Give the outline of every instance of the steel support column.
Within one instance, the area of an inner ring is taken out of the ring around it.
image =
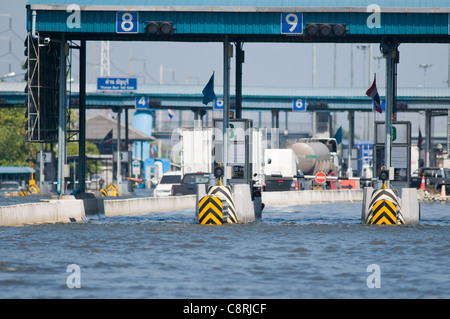
[[[386,86],[385,119],[385,134],[386,132],[385,141],[385,169],[389,171],[391,166],[391,121],[394,113],[395,95],[395,60],[397,51],[396,49],[390,51],[385,54],[386,62]],[[386,185],[389,189],[390,185],[389,178],[386,182]]]
[[[236,111],[235,118],[237,119],[241,119],[242,117],[242,65],[244,61],[244,52],[242,49],[242,43],[240,42],[236,42],[236,62],[235,60],[236,66],[236,73],[235,77],[236,87],[235,100],[236,98]]]
[[[354,115],[355,110],[354,112],[353,110],[348,112],[349,128],[349,134],[348,155],[348,160],[347,175],[348,177],[352,177],[353,175],[352,162],[352,151],[354,147],[354,120],[355,116]]]
[[[432,119],[431,114],[431,110],[426,110],[425,113],[425,167],[430,167],[430,162],[431,142],[431,121]]]
[[[223,90],[224,105],[223,108],[223,132],[222,130],[223,138],[223,165],[224,169],[223,178],[223,185],[227,186],[227,180],[228,176],[227,172],[228,160],[228,134],[227,134],[229,122],[230,98],[230,62],[232,54],[232,46],[229,44],[228,35],[225,35],[223,45],[223,69],[224,73]]]
[[[78,172],[79,179],[78,192],[82,193],[86,191],[86,40],[81,40],[80,47],[80,57],[79,74],[80,78],[79,89],[79,163]]]
[[[65,175],[66,153],[66,58],[65,37],[63,33],[61,40],[59,59],[59,90],[58,94],[59,98],[58,103],[58,114],[59,118],[58,129],[58,159],[57,182],[57,195],[64,195],[66,191],[65,182]],[[42,163],[42,157],[41,160]]]

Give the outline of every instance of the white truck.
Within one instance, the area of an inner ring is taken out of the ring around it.
[[[201,173],[212,173],[213,157],[212,158],[213,145],[213,129],[211,128],[199,127],[201,128],[183,128],[180,135],[181,147],[181,173],[182,177],[186,174],[202,172]]]
[[[264,191],[286,191],[291,189],[291,186],[297,173],[298,165],[298,159],[293,150],[291,149],[266,149],[264,157],[264,168],[265,184]]]

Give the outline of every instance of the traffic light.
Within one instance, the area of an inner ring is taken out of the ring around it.
[[[340,37],[345,35],[347,30],[345,24],[337,23],[306,23],[305,32],[305,34],[310,36],[325,37]]]
[[[309,103],[307,107],[307,109],[311,111],[316,110],[327,110],[328,108],[328,104],[326,103]]]
[[[146,29],[147,34],[152,35],[172,35],[175,29],[173,25],[173,22],[167,21],[147,21],[145,31]]]

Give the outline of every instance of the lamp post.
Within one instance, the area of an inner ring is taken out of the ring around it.
[[[423,86],[426,87],[426,73],[428,68],[433,66],[431,65],[433,64],[421,64],[418,66],[424,69],[424,82]]]

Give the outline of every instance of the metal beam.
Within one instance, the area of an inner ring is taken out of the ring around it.
[[[78,177],[79,181],[78,190],[80,192],[86,192],[86,41],[82,40],[80,44],[80,59],[79,72],[80,76],[79,97],[79,164],[78,171],[79,169]]]
[[[60,44],[59,61],[59,90],[58,94],[59,98],[58,103],[58,114],[59,118],[58,125],[58,159],[57,182],[57,195],[64,195],[66,191],[65,184],[65,175],[66,153],[66,81],[61,79],[66,79],[66,55],[64,41],[64,35],[61,36],[62,44]]]
[[[230,49],[230,45],[229,40],[226,34],[223,41],[223,67],[224,75],[223,94],[224,98],[223,117],[223,129],[222,133],[223,139],[223,158],[222,160],[224,169],[223,178],[223,185],[227,186],[227,180],[228,176],[227,172],[228,158],[228,133],[227,135],[229,119],[230,101],[230,62],[231,58]]]

